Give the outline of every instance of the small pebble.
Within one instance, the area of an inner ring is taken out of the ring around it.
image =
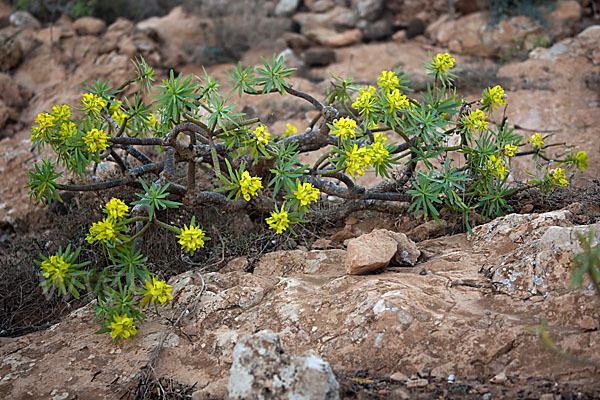
[[[448,376],[448,384],[450,384],[454,383],[455,379],[455,375],[453,374],[452,374]]]
[[[418,273],[421,275],[427,275],[427,271],[424,269],[423,269]]]

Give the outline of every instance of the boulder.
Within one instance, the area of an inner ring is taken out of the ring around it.
[[[328,48],[318,47],[311,47],[303,52],[302,56],[304,61],[307,66],[314,67],[321,67],[326,66],[336,61],[336,56],[335,51]]]
[[[338,33],[333,30],[325,28],[317,28],[306,33],[306,36],[319,44],[332,48],[342,47],[352,45],[360,42],[362,38],[362,34],[360,29],[353,29]]]
[[[83,17],[78,19],[73,22],[73,28],[77,34],[81,36],[86,35],[92,35],[96,36],[102,34],[106,29],[106,23],[102,20],[97,18],[91,17]]]
[[[339,386],[328,362],[317,356],[314,352],[310,351],[300,356],[286,354],[278,335],[268,330],[262,330],[252,335],[244,337],[238,341],[233,350],[233,361],[227,386],[228,394],[227,398],[233,400],[283,399],[296,400],[304,399],[327,400],[334,400],[339,399]]]
[[[299,5],[299,0],[279,0],[274,10],[274,14],[279,17],[288,17],[292,15],[297,9]]]
[[[387,266],[395,255],[398,249],[398,243],[389,230],[377,229],[372,232],[350,240],[347,247],[348,255],[345,264],[345,269],[347,274],[354,275],[364,274],[375,271]]]
[[[370,22],[374,22],[380,17],[383,10],[384,2],[383,0],[352,0],[351,3],[352,7],[356,12],[359,17],[366,20]]]
[[[9,18],[9,21],[11,25],[19,28],[36,30],[41,28],[41,24],[33,15],[26,11],[18,11],[11,14]]]
[[[20,64],[23,56],[23,52],[16,37],[16,32],[9,29],[0,31],[0,71],[7,71],[14,68]]]
[[[358,20],[359,19],[354,11],[344,7],[337,6],[324,13],[298,12],[292,17],[293,21],[299,25],[302,33],[305,33],[318,28],[325,28],[334,30],[343,29],[351,29],[355,27]]]

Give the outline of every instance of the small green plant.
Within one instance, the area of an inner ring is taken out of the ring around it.
[[[44,203],[61,200],[59,191],[99,191],[122,186],[141,188],[140,199],[128,204],[115,197],[104,206],[105,218],[90,225],[87,242],[102,247],[109,264],[101,272],[88,272],[88,287],[97,297],[98,319],[115,340],[136,335],[136,324],[144,319],[141,308],[170,301],[172,288],[148,272],[145,258],[135,245],[152,224],[176,235],[183,256],[201,249],[209,238],[193,218],[181,228],[163,219],[163,210],[212,204],[222,208],[245,209],[263,217],[265,225],[278,234],[294,233],[293,225],[336,218],[360,209],[371,209],[397,214],[408,209],[438,220],[441,210],[462,215],[467,230],[471,230],[468,218],[475,212],[492,219],[512,210],[507,200],[518,191],[536,187],[545,193],[568,184],[566,172],[575,167],[587,168],[587,153],[574,151],[563,144],[547,144],[548,138],[535,133],[526,142],[509,127],[505,118],[495,123],[496,108],[507,105],[504,91],[499,85],[485,89],[480,98],[469,102],[460,98],[453,87],[455,59],[446,53],[436,55],[425,65],[432,80],[419,98],[412,97],[406,76],[397,71],[382,71],[375,85],[357,86],[351,78],[334,77],[324,102],[292,87],[288,81],[294,70],[285,67],[283,58],[274,56],[257,68],[237,64],[228,75],[232,90],[224,95],[220,83],[208,75],[184,77],[173,73],[154,88],[154,71],[142,60],[134,61],[136,76],[116,88],[101,80],[85,86],[80,107],[73,112],[68,105],[58,105],[38,115],[31,136],[34,148],[49,146],[56,156],[38,163],[28,175],[31,200]],[[257,118],[247,119],[231,101],[232,96],[258,96],[273,93],[301,98],[317,110],[318,115],[303,132],[290,125],[279,135],[273,135]],[[69,249],[41,262],[46,290],[56,283],[60,293],[79,295],[79,279],[88,263],[75,264],[78,253]],[[537,167],[527,185],[510,181],[514,157],[532,157]],[[90,182],[86,180],[96,163],[114,163],[120,170],[119,176]],[[383,181],[370,187],[360,186],[355,180],[370,170]],[[322,149],[321,155],[313,165],[301,163],[299,154]],[[318,202],[327,202],[328,195],[343,199],[341,204],[318,210],[312,208]],[[210,175],[201,190],[195,181],[200,170]],[[133,99],[122,95],[130,85],[140,86]],[[161,151],[153,158],[140,149],[158,147]],[[65,183],[61,178],[67,174],[82,184]],[[148,91],[155,100],[149,105],[142,100]],[[60,272],[52,273],[47,260]]]

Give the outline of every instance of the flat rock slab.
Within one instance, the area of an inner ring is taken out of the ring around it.
[[[538,294],[529,293],[527,297],[501,290],[485,268],[497,267],[519,247],[530,246],[555,227],[572,227],[573,211],[563,210],[552,213],[527,215],[510,215],[478,227],[474,237],[459,235],[421,242],[419,247],[428,254],[428,260],[415,268],[404,268],[375,275],[345,275],[340,263],[336,273],[327,272],[335,259],[342,263],[334,251],[310,252],[312,260],[285,274],[282,268],[264,268],[261,275],[238,271],[205,274],[204,283],[196,273],[188,272],[171,279],[178,302],[174,309],[162,308],[163,316],[170,318],[188,309],[177,328],[170,326],[164,318],[150,315],[135,338],[121,341],[115,346],[107,335],[95,335],[94,312],[91,305],[78,310],[48,330],[16,338],[1,347],[0,397],[13,399],[48,398],[66,393],[88,399],[102,399],[118,394],[146,363],[159,342],[164,342],[155,369],[158,376],[166,376],[188,385],[196,384],[198,397],[224,397],[234,356],[233,349],[241,338],[264,329],[277,333],[282,345],[291,354],[302,354],[310,350],[330,364],[334,371],[347,372],[368,369],[384,376],[400,372],[407,376],[431,370],[433,376],[479,377],[499,374],[544,377],[556,380],[581,379],[592,384],[595,376],[590,367],[573,365],[548,351],[528,328],[539,323],[544,315],[555,343],[578,357],[599,357],[591,349],[600,339],[600,332],[588,329],[589,322],[598,320],[597,300],[593,290],[568,290],[551,285]],[[516,226],[528,235],[519,236]]]

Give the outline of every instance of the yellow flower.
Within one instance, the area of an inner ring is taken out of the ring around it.
[[[536,133],[535,135],[530,136],[530,142],[531,142],[534,149],[541,149],[544,145],[544,143],[543,138],[542,138],[540,133]]]
[[[289,224],[289,216],[287,212],[282,205],[281,212],[272,211],[270,217],[266,218],[267,224],[268,222],[269,228],[275,230],[277,234],[280,234],[288,228]]]
[[[300,202],[300,207],[304,207],[312,202],[317,202],[319,194],[319,190],[309,183],[305,182],[306,183],[299,183],[296,191],[293,191],[293,193]]]
[[[385,136],[383,132],[376,132],[373,134],[374,140],[374,142],[382,142],[382,144],[388,144],[388,140],[386,136]]]
[[[204,240],[205,234],[202,229],[196,227],[192,225],[188,226],[184,225],[184,227],[179,235],[177,235],[178,241],[184,251],[189,252],[193,255],[196,250],[204,247]]]
[[[91,153],[95,153],[99,151],[104,151],[108,146],[107,142],[108,138],[107,134],[95,128],[89,131],[88,131],[86,135],[83,139],[88,149]]]
[[[384,145],[385,142],[381,141],[376,141],[370,146],[371,158],[371,163],[378,166],[385,162],[389,157],[389,151]]]
[[[506,144],[505,147],[505,154],[509,157],[513,157],[517,149],[517,146],[509,144]]]
[[[574,161],[577,166],[578,167],[580,172],[582,172],[589,166],[587,153],[584,151],[579,151],[576,155]]]
[[[503,88],[499,85],[492,88],[485,89],[483,93],[483,102],[485,106],[490,107],[496,108],[500,105],[506,105],[506,97]]]
[[[295,126],[287,122],[285,131],[284,136],[285,137],[291,136],[296,134],[298,130],[297,129]]]
[[[469,115],[463,117],[463,121],[464,129],[470,132],[478,131],[482,131],[487,129],[487,123],[486,119],[487,117],[482,110],[479,109],[469,113]]]
[[[64,122],[68,120],[71,116],[70,107],[67,105],[58,105],[52,107],[52,114],[55,118],[57,122]]]
[[[69,278],[69,269],[71,265],[64,260],[64,254],[60,256],[52,256],[45,260],[41,264],[41,269],[44,277],[51,280],[53,284],[57,279],[62,282],[63,282]]]
[[[401,94],[399,90],[397,89],[387,93],[387,98],[389,105],[389,112],[392,113],[396,109],[400,110],[405,108],[409,106],[409,100],[405,95]]]
[[[378,85],[388,92],[398,88],[399,84],[399,80],[397,76],[391,71],[382,71],[380,75],[377,80],[378,81]]]
[[[144,292],[144,296],[140,306],[143,307],[148,303],[153,304],[158,300],[161,303],[165,303],[165,302],[173,299],[172,294],[171,296],[172,287],[171,285],[167,285],[165,281],[161,280],[157,281],[153,275],[152,282],[146,281],[145,285],[146,291]]]
[[[448,73],[449,69],[453,68],[455,64],[455,60],[450,54],[446,53],[439,53],[434,57],[433,62],[433,67],[437,74],[444,75]]]
[[[351,118],[342,117],[333,121],[333,125],[336,129],[330,132],[337,137],[340,137],[341,139],[345,139],[349,137],[354,138],[355,136],[355,130],[357,127],[356,121]]]
[[[356,174],[360,176],[364,175],[366,168],[369,164],[371,160],[371,155],[369,149],[363,147],[359,148],[355,143],[352,149],[346,153],[347,157],[346,162],[346,172],[350,174],[354,179]]]
[[[564,172],[561,168],[557,168],[549,171],[548,176],[548,182],[552,185],[560,187],[564,187],[568,185],[569,183],[566,179],[566,177]]]
[[[262,182],[260,177],[251,177],[248,171],[244,171],[240,180],[239,181],[240,188],[236,194],[236,198],[241,193],[246,201],[249,201],[251,196],[256,196],[258,190],[262,189]]]
[[[96,115],[107,105],[107,101],[91,93],[86,93],[82,95],[83,110],[87,113]]]
[[[149,121],[146,123],[149,128],[152,129],[158,129],[160,126],[160,122],[155,113],[152,113],[150,116]]]
[[[31,140],[33,141],[37,139],[38,137],[47,140],[49,137],[50,129],[55,126],[55,119],[56,119],[53,115],[46,113],[41,113],[36,117],[35,121],[38,125],[33,128],[32,133]]]
[[[76,125],[72,122],[71,121],[67,121],[62,123],[60,130],[60,136],[63,141],[72,136],[76,133],[77,129]]]
[[[270,138],[270,134],[265,126],[261,124],[260,124],[254,129],[253,133],[256,141],[258,145],[263,145],[268,144],[268,142]]]
[[[124,313],[121,315],[115,313],[109,326],[109,328],[111,331],[110,336],[116,341],[122,338],[127,338],[135,336],[137,333],[137,328],[133,323],[133,319],[129,317]]]
[[[121,127],[125,119],[128,115],[123,111],[121,109],[117,109],[117,110],[113,112],[111,116],[114,121]]]
[[[93,223],[86,238],[87,242],[92,244],[98,241],[105,242],[109,242],[113,241],[116,237],[118,232],[113,220],[110,218],[106,218],[102,220],[94,223]]]
[[[500,178],[500,179],[504,179],[505,174],[509,172],[508,171],[503,164],[502,161],[501,157],[497,157],[493,155],[490,155],[488,161],[488,168],[492,174]]]
[[[359,88],[359,95],[356,101],[352,103],[352,107],[359,110],[359,115],[367,115],[373,112],[376,100],[373,96],[376,88],[370,85],[367,89],[363,88]]]
[[[106,208],[108,212],[110,218],[117,220],[123,217],[128,215],[129,207],[121,200],[117,198],[111,198],[111,200],[106,204]]]

